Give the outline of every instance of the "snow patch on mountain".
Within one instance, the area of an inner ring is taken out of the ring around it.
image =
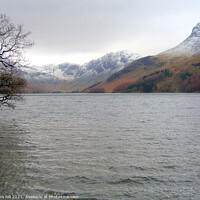
[[[65,80],[71,82],[69,81],[77,80],[81,78],[96,77],[94,76],[103,75],[109,75],[126,67],[129,63],[141,57],[137,54],[134,54],[127,51],[120,51],[113,53],[109,53],[102,57],[91,61],[82,65],[76,64],[67,63],[63,63],[58,65],[45,65],[41,67],[32,66],[30,67],[25,68],[22,70],[22,74],[27,81],[34,80]]]
[[[161,54],[172,56],[182,56],[180,55],[192,56],[192,55],[200,53],[200,23],[198,23],[193,29],[191,35],[181,43],[177,46],[162,53]]]

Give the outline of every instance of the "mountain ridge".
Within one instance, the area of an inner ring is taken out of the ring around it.
[[[167,55],[171,57],[180,56],[191,56],[195,54],[199,54],[200,52],[200,23],[197,23],[197,24],[192,30],[191,34],[185,40],[175,47],[159,54],[159,55],[163,55],[167,56]]]
[[[99,84],[92,88],[90,88],[85,92],[200,92],[200,22],[192,30],[192,34],[181,43],[175,47],[159,54],[154,56],[147,56],[136,60],[131,63],[123,69],[111,75],[110,77]]]

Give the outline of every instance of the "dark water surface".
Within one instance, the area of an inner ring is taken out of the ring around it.
[[[82,199],[139,199],[143,200],[150,199],[177,199],[184,200],[193,199],[198,200],[200,196],[200,94],[71,94],[63,95],[50,94],[46,95],[31,95],[25,96],[25,101],[17,105],[15,111],[4,108],[0,110],[0,199],[4,198],[9,195],[28,197],[33,196],[42,198],[61,199],[77,198]]]

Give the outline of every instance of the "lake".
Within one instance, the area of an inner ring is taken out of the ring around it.
[[[43,94],[45,95],[37,94],[33,95],[25,95],[25,101],[18,103],[15,110],[0,108],[0,199],[16,198],[71,199],[139,199],[143,200],[150,199],[177,199],[184,200],[199,199],[200,191],[200,94]]]

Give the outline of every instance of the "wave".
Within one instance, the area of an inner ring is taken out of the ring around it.
[[[163,180],[161,180],[154,177],[148,177],[150,176],[145,177],[141,176],[134,176],[130,178],[120,179],[121,180],[113,181],[109,182],[109,184],[142,184],[154,182],[166,182]]]
[[[87,177],[83,176],[73,176],[71,177],[67,177],[66,180],[74,181],[75,182],[79,183],[94,184],[98,183],[98,181],[94,179],[91,179]]]

